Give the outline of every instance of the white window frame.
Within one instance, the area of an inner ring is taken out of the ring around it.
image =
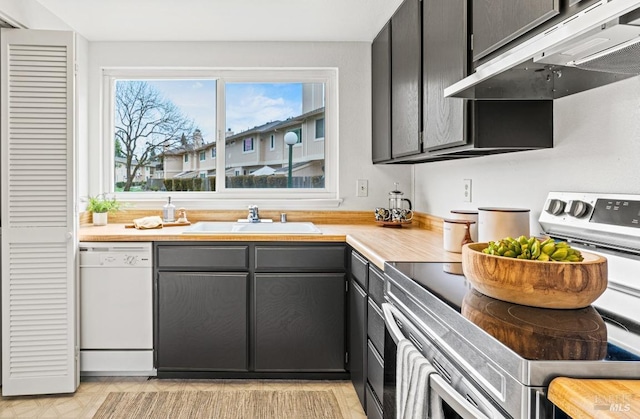
[[[199,161],[206,161],[206,152],[207,151],[203,150],[199,152]]]
[[[249,204],[253,204],[276,208],[334,208],[339,206],[342,201],[339,194],[338,152],[339,148],[338,79],[338,68],[222,68],[200,69],[168,68],[103,68],[103,80],[101,92],[103,100],[103,114],[102,119],[103,133],[101,150],[104,163],[101,175],[101,192],[114,193],[114,137],[115,81],[120,80],[215,79],[217,83],[216,113],[217,129],[216,154],[225,156],[225,84],[233,82],[252,83],[325,83],[325,136],[326,140],[324,148],[325,188],[301,188],[289,189],[285,188],[251,189],[225,187],[225,176],[216,176],[216,192],[158,192],[153,194],[146,192],[129,192],[116,194],[118,199],[131,203],[139,208],[161,206],[169,194],[182,205],[194,208],[241,208]],[[225,159],[216,159],[216,173],[221,174],[225,173]]]
[[[269,150],[271,151],[275,150],[276,146],[276,143],[275,134],[270,134],[270,140],[269,138],[270,144]]]

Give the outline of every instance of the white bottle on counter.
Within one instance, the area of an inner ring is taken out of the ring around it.
[[[163,222],[174,222],[175,220],[175,207],[171,202],[171,197],[168,197],[168,202],[163,207]]]

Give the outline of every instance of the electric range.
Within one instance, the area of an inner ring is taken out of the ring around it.
[[[571,242],[572,247],[600,254],[608,259],[609,285],[604,294],[589,307],[573,310],[557,310],[523,306],[494,299],[479,293],[463,275],[461,263],[385,263],[385,298],[421,335],[423,341],[444,357],[500,413],[489,417],[544,418],[555,417],[554,408],[545,396],[549,385],[555,377],[637,379],[640,373],[640,195],[565,193],[550,193],[539,221],[546,235]]]

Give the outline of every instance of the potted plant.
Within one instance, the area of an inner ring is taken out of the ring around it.
[[[87,208],[87,211],[92,212],[93,225],[98,226],[102,226],[107,224],[108,213],[114,213],[120,209],[120,202],[118,202],[114,196],[111,200],[104,193],[93,197],[89,197]]]

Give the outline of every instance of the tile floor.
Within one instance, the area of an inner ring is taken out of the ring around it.
[[[141,377],[84,377],[76,393],[72,395],[8,397],[0,397],[0,418],[91,418],[105,399],[109,392],[173,391],[237,389],[292,390],[333,390],[342,411],[345,415],[344,419],[362,419],[366,418],[351,382],[347,381],[299,381],[277,380],[196,380],[160,379]]]

